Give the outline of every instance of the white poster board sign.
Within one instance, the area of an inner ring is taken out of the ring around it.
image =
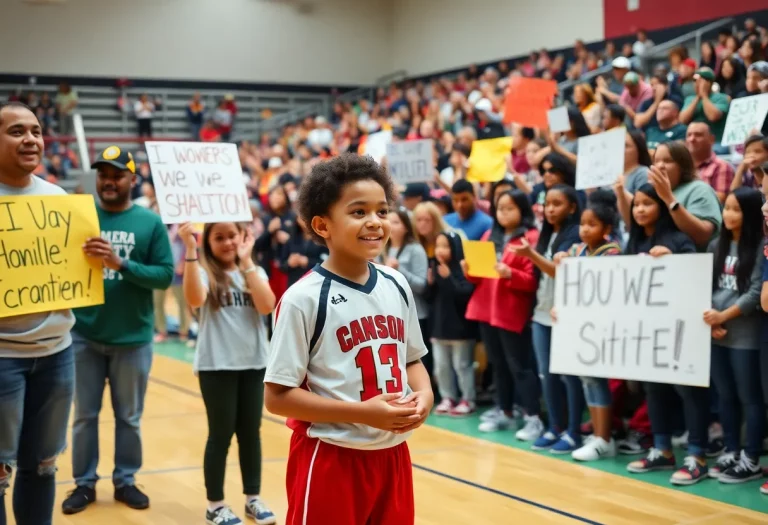
[[[409,183],[431,181],[434,175],[433,162],[433,142],[430,138],[421,140],[393,142],[387,144],[387,166],[392,177],[397,184],[404,185]]]
[[[707,387],[710,381],[711,328],[703,321],[703,313],[711,307],[713,254],[684,254],[653,258],[646,255],[566,258],[558,265],[555,281],[555,308],[557,321],[553,323],[551,349],[550,372],[575,376],[610,378]]]
[[[578,139],[578,150],[576,168],[576,189],[581,190],[612,185],[624,171],[624,153],[626,130],[623,126],[612,130],[598,134],[585,136]]]
[[[164,224],[174,224],[187,222],[200,223],[225,222],[251,222],[253,218],[236,145],[228,143],[161,142],[151,141],[145,143],[158,205]]]
[[[725,146],[729,146],[742,144],[749,136],[752,130],[756,130],[760,131],[768,114],[768,93],[765,93],[748,97],[733,99],[730,104],[721,144]]]
[[[387,146],[392,140],[393,134],[391,130],[387,130],[371,134],[367,138],[365,145],[365,154],[371,156],[377,163],[381,163],[382,158],[386,155]]]
[[[561,106],[556,108],[552,109],[547,112],[547,116],[549,128],[550,131],[555,133],[569,131],[571,128],[567,108],[566,106]]]

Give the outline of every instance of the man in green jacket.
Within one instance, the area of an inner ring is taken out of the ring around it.
[[[87,255],[101,258],[103,262],[105,301],[103,305],[79,309],[75,312],[76,322],[72,335],[75,354],[75,417],[72,435],[73,474],[76,488],[63,503],[63,513],[70,514],[80,512],[96,500],[95,485],[98,479],[98,423],[105,383],[109,381],[116,422],[115,440],[114,499],[136,509],[149,508],[149,498],[136,487],[134,477],[142,462],[140,423],[152,359],[153,321],[153,290],[169,288],[172,280],[174,267],[167,229],[157,213],[131,203],[131,190],[136,181],[136,166],[131,154],[115,145],[103,151],[92,167],[97,170],[96,188],[101,237],[89,239],[83,248]]]

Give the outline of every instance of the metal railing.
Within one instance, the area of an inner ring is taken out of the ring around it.
[[[693,52],[691,58],[693,58],[698,62],[700,58],[700,52],[702,40],[705,35],[721,28],[735,23],[735,19],[731,17],[727,17],[708,24],[690,32],[663,43],[656,45],[649,49],[640,57],[640,68],[643,73],[650,74],[652,68],[652,64],[660,59],[666,59],[668,52],[674,48],[687,45],[693,43]]]

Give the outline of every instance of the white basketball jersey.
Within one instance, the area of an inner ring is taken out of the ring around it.
[[[318,265],[307,275],[288,289],[276,309],[265,381],[291,387],[301,387],[323,397],[350,402],[361,402],[384,393],[411,393],[407,383],[406,365],[423,357],[426,353],[411,289],[400,273],[387,267],[370,263],[370,276],[366,284],[361,285],[334,274]],[[309,436],[339,446],[361,449],[380,449],[393,447],[405,441],[410,433],[397,434],[358,424],[340,424],[312,423],[289,420],[288,426]]]

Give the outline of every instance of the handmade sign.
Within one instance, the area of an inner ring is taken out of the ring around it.
[[[499,138],[477,140],[473,141],[469,161],[469,168],[467,172],[467,180],[471,182],[495,182],[501,180],[507,172],[507,166],[506,157],[511,154],[511,150],[513,142],[513,137],[501,137]]]
[[[576,189],[580,190],[612,185],[624,171],[624,154],[626,130],[623,126],[603,133],[585,136],[578,139],[578,150],[576,168]]]
[[[516,123],[527,127],[540,128],[546,128],[548,124],[547,113],[552,107],[554,97],[557,93],[557,82],[549,80],[520,77],[515,77],[510,80],[506,93],[503,123]]]
[[[566,258],[558,266],[555,281],[555,318],[552,331],[550,372],[577,376],[610,378],[707,387],[710,379],[711,328],[703,321],[703,313],[711,307],[713,254],[684,254],[654,258],[646,255]]]
[[[0,318],[19,315],[103,304],[104,296],[102,265],[101,260],[87,257],[82,249],[87,239],[101,236],[93,195],[53,195],[49,196],[0,196]]]
[[[224,222],[252,222],[253,218],[236,144],[228,143],[158,142],[145,142],[159,209],[164,224],[172,224],[190,222],[201,223]]]
[[[721,144],[725,146],[740,145],[749,137],[753,130],[760,131],[768,114],[768,93],[765,93],[748,97],[733,99],[730,104],[725,127]]]
[[[399,185],[405,185],[409,183],[430,181],[434,178],[433,155],[433,142],[430,138],[422,140],[391,142],[386,145],[387,166],[394,181]]]

